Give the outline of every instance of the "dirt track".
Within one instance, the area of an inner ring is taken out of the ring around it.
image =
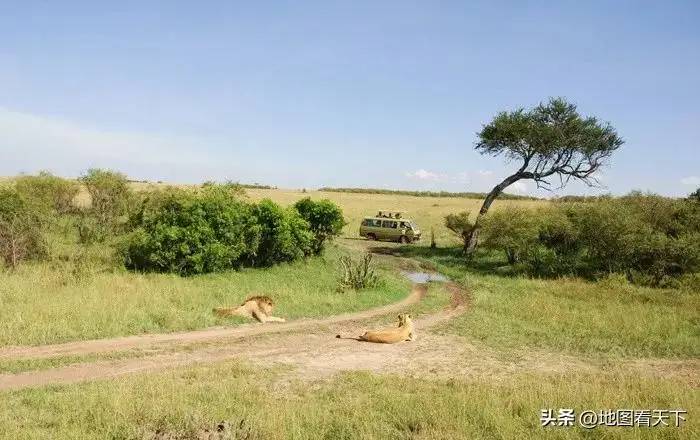
[[[376,325],[365,321],[380,318],[383,324],[390,325],[395,319],[394,313],[420,301],[427,293],[430,284],[416,284],[408,296],[397,303],[369,310],[319,319],[308,319],[279,324],[251,324],[230,328],[213,328],[190,332],[146,335],[30,347],[11,347],[0,349],[0,360],[32,359],[101,353],[112,353],[134,350],[140,356],[117,360],[95,361],[15,374],[0,374],[0,391],[101,379],[141,372],[148,372],[200,363],[208,363],[237,358],[261,366],[283,364],[295,367],[291,375],[296,379],[316,379],[347,370],[364,370],[380,373],[394,373],[414,376],[456,378],[479,377],[497,378],[530,371],[543,373],[599,372],[606,368],[588,360],[562,354],[531,350],[511,354],[511,359],[505,359],[499,353],[461,337],[437,334],[425,330],[468,311],[471,297],[465,289],[454,283],[446,283],[451,299],[447,309],[415,318],[417,341],[391,345],[364,343],[348,339],[337,339],[334,335],[355,336]],[[695,387],[699,386],[696,372],[700,370],[700,360],[631,359],[619,362],[621,367],[634,369],[640,374],[650,376],[676,377]]]
[[[122,360],[91,362],[43,370],[0,375],[0,390],[13,389],[57,383],[67,383],[109,377],[142,371],[148,371],[200,362],[209,362],[236,357],[242,357],[256,361],[263,359],[282,362],[308,356],[320,365],[324,363],[334,371],[341,364],[349,368],[367,366],[367,362],[349,362],[346,355],[341,363],[329,356],[334,347],[352,348],[348,353],[377,352],[373,344],[365,344],[333,338],[337,332],[352,335],[361,333],[362,326],[360,321],[404,310],[408,306],[421,300],[427,292],[427,284],[416,284],[409,295],[400,302],[360,312],[333,316],[328,318],[301,320],[279,324],[251,324],[230,328],[215,328],[189,332],[146,335],[30,347],[9,347],[0,350],[0,359],[45,358],[59,356],[114,352],[132,349],[151,349],[170,352],[153,356]],[[466,308],[466,293],[455,284],[450,284],[451,306],[445,310],[416,320],[416,329],[421,330],[464,312]],[[186,346],[190,347],[195,343],[202,343],[202,347],[191,350],[180,350]],[[393,349],[383,345],[379,352]]]
[[[400,302],[385,306],[353,313],[332,316],[327,318],[298,320],[286,323],[250,324],[245,324],[230,328],[224,327],[218,327],[186,332],[158,334],[151,334],[105,339],[82,341],[51,345],[37,346],[23,346],[9,347],[0,349],[0,359],[33,358],[45,358],[57,356],[90,354],[167,345],[183,344],[221,339],[231,339],[292,331],[315,325],[331,324],[340,322],[366,319],[402,310],[407,306],[418,303],[425,294],[427,289],[426,285],[415,285],[410,294]]]

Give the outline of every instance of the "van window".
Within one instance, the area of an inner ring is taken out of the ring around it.
[[[411,225],[407,222],[403,222],[403,220],[400,224],[400,226],[403,230],[403,228],[410,229],[411,227]]]
[[[392,221],[384,220],[386,221],[382,221],[381,227],[386,228],[397,228],[398,223],[396,221]]]

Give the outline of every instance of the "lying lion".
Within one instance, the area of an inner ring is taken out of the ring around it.
[[[267,296],[252,296],[244,301],[239,307],[221,308],[214,308],[213,311],[218,317],[239,316],[253,318],[263,323],[266,322],[285,322],[285,318],[276,317],[271,315],[274,304],[273,300]]]
[[[412,341],[416,340],[416,336],[414,332],[414,325],[410,314],[400,314],[398,317],[398,326],[386,329],[373,331],[367,331],[362,335],[356,338],[345,338],[361,341],[379,343],[396,343],[404,341]],[[341,335],[336,335],[336,338],[342,338]]]

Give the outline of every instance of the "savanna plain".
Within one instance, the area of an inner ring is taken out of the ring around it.
[[[458,237],[445,227],[445,215],[466,210],[475,215],[481,203],[479,199],[247,188],[243,197],[252,201],[270,199],[285,208],[308,196],[313,200],[330,199],[342,209],[346,225],[321,254],[265,267],[247,267],[191,276],[125,269],[114,263],[115,255],[102,241],[79,246],[72,224],[60,219],[52,226],[50,258],[0,271],[0,438],[163,439],[216,438],[273,439],[386,439],[533,439],[550,438],[691,439],[700,437],[700,294],[689,286],[647,287],[616,276],[593,279],[574,276],[536,277],[502,269],[508,264],[500,253],[481,248],[474,263],[466,264]],[[682,409],[688,412],[681,427],[541,427],[541,409],[603,410],[610,409]],[[368,241],[358,235],[361,218],[381,210],[402,210],[422,228],[422,240],[413,245]],[[418,326],[417,341],[391,345],[373,345],[335,337],[337,333],[354,336],[369,328],[394,324],[397,313],[412,313]],[[213,307],[236,305],[253,294],[269,294],[276,302],[275,315],[287,318],[287,323],[252,324],[241,318],[220,318],[211,313]],[[342,257],[357,261],[370,252],[378,283],[363,289],[338,288]],[[451,281],[430,283],[415,300],[407,300],[413,284],[404,274],[411,271],[438,272]],[[496,200],[494,212],[513,206],[530,211],[553,203],[545,200]],[[134,192],[154,191],[163,185],[131,183]],[[77,204],[90,204],[83,188]]]

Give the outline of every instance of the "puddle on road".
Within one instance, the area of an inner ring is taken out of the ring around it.
[[[419,272],[413,271],[403,271],[402,274],[410,280],[415,283],[441,282],[446,282],[450,280],[447,277],[438,273]]]

